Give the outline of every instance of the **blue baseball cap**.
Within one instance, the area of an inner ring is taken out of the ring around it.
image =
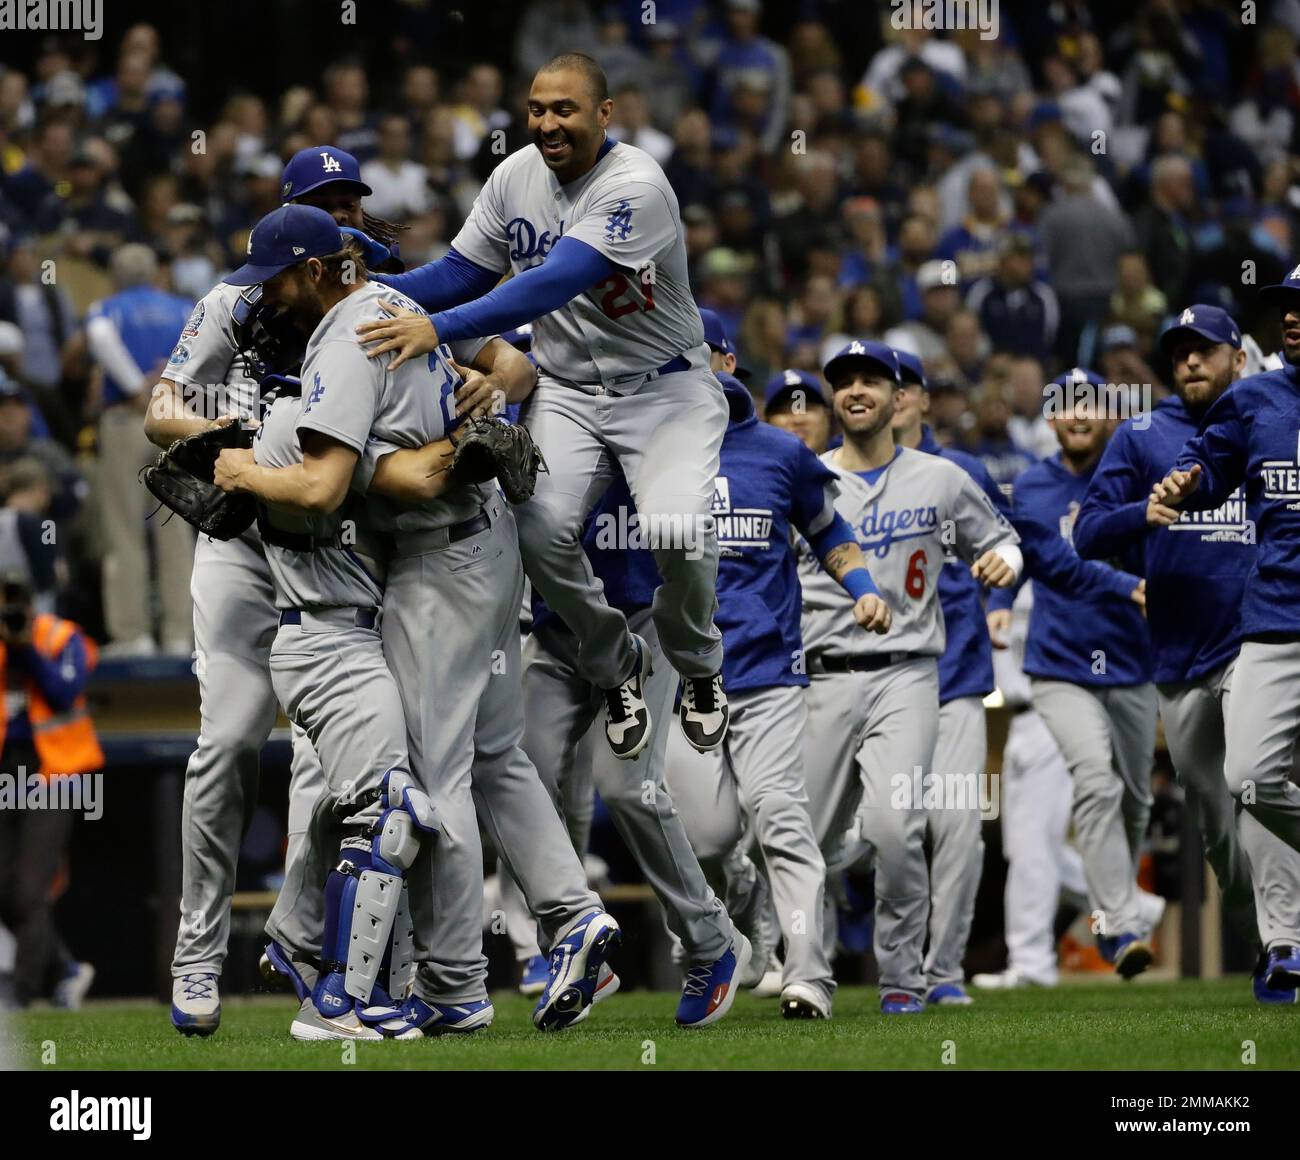
[[[734,351],[726,333],[725,326],[720,316],[711,309],[700,307],[699,312],[703,322],[705,339],[706,343],[714,350],[724,354],[732,354]]]
[[[833,387],[837,378],[851,371],[855,365],[862,364],[878,372],[883,371],[885,375],[901,385],[902,381],[898,353],[892,348],[880,342],[855,340],[841,350],[824,365],[823,372],[827,380]]]
[[[283,201],[288,202],[327,184],[343,183],[355,186],[363,196],[368,196],[374,191],[361,180],[359,163],[352,154],[329,145],[307,147],[297,152],[285,166],[281,178],[281,196]]]
[[[1090,369],[1079,367],[1075,367],[1052,379],[1052,385],[1063,387],[1077,387],[1085,384],[1103,388],[1108,386],[1106,380],[1098,373]]]
[[[225,283],[236,286],[251,286],[266,282],[284,270],[314,257],[318,258],[335,253],[343,247],[345,236],[331,215],[316,207],[290,204],[282,206],[263,217],[251,232],[247,250],[248,262],[225,278]]]
[[[903,384],[916,384],[928,391],[928,386],[921,359],[916,355],[899,348],[892,348],[898,360],[901,380]]]
[[[1289,272],[1281,283],[1263,287],[1259,292],[1261,300],[1267,303],[1272,303],[1280,306],[1289,295],[1300,294],[1300,264]]]
[[[1182,310],[1162,332],[1159,338],[1161,349],[1168,353],[1168,345],[1175,336],[1185,332],[1195,334],[1215,343],[1225,343],[1238,350],[1241,346],[1240,329],[1230,315],[1220,307],[1204,304],[1195,304]],[[1300,281],[1295,288],[1300,292]]]
[[[804,391],[807,397],[827,406],[826,392],[821,382],[809,372],[792,369],[787,369],[776,374],[769,379],[764,388],[763,397],[765,408],[771,408],[775,401],[786,395],[799,391]]]

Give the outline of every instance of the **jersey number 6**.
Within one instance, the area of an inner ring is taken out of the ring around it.
[[[600,307],[605,315],[613,320],[636,311],[639,308],[635,298],[630,296],[625,301],[619,301],[630,289],[632,284],[624,274],[617,273],[602,281],[592,288],[593,293],[605,292],[599,298]],[[644,310],[648,312],[654,310],[653,282],[644,280],[641,284],[645,299]]]
[[[925,588],[927,555],[924,550],[917,550],[910,556],[904,585],[906,593],[913,598],[919,598],[923,596]]]

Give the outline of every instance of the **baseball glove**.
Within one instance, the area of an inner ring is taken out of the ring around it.
[[[496,478],[507,499],[513,504],[523,503],[533,495],[538,471],[548,471],[544,458],[524,426],[477,415],[466,423],[463,432],[455,440],[455,449],[450,470],[450,480],[455,483],[480,483]]]
[[[256,517],[256,499],[250,494],[224,492],[214,484],[215,462],[223,449],[252,447],[253,432],[244,430],[237,421],[177,440],[160,454],[156,462],[142,469],[141,480],[159,502],[183,518],[204,534],[220,540],[233,539],[247,529]]]

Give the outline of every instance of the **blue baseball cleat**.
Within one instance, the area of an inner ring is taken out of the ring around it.
[[[926,1005],[937,1006],[968,1006],[973,1004],[973,1000],[961,983],[946,983],[937,985],[929,990],[925,999]]]
[[[922,1013],[925,1009],[920,997],[910,992],[901,990],[891,990],[882,994],[880,1003],[881,1013],[887,1015],[901,1015]]]
[[[182,1034],[188,1036],[209,1036],[219,1028],[221,1012],[216,974],[191,974],[174,978],[171,1014],[172,1025]]]
[[[462,1004],[430,1003],[413,994],[401,1004],[402,1022],[394,1020],[378,1024],[376,1029],[387,1038],[410,1039],[448,1034],[468,1034],[487,1028],[493,1022],[494,1010],[491,1000],[485,999]]]
[[[710,1025],[722,1019],[730,1010],[739,987],[739,980],[747,970],[752,954],[751,944],[743,934],[736,932],[731,945],[719,958],[711,962],[691,966],[687,972],[682,995],[676,1014],[676,1025],[685,1028],[698,1028]]]
[[[601,980],[601,967],[609,956],[621,943],[622,931],[611,915],[602,911],[593,911],[582,919],[551,951],[549,962],[549,978],[533,1012],[533,1024],[539,1031],[561,1030],[571,1025],[594,1000],[597,985]]]
[[[549,962],[546,956],[540,954],[529,957],[524,963],[518,990],[524,997],[531,997],[541,994],[544,990],[549,977]]]
[[[1300,986],[1300,947],[1293,945],[1280,945],[1269,950],[1266,971],[1266,984],[1272,990],[1294,990]]]
[[[1269,985],[1269,956],[1261,951],[1251,976],[1252,990],[1256,1001],[1263,1005],[1295,1005],[1300,997],[1300,990],[1289,988],[1274,988]]]
[[[1128,980],[1145,971],[1154,962],[1154,956],[1149,944],[1132,932],[1111,937],[1099,936],[1097,940],[1098,948],[1104,959],[1114,965],[1117,973],[1123,978]]]

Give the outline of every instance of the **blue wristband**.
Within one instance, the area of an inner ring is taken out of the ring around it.
[[[872,579],[868,570],[864,567],[858,567],[845,574],[841,581],[842,585],[855,601],[866,595],[879,595],[879,590]]]

